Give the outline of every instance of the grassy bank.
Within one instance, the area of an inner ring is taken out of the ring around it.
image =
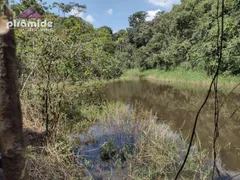
[[[111,139],[99,146],[102,150],[98,157],[108,157],[107,164],[111,158],[114,162],[113,164],[117,166],[118,172],[121,178],[130,179],[144,179],[148,180],[153,179],[173,179],[183,160],[187,147],[186,141],[178,134],[173,132],[167,124],[161,124],[157,123],[157,117],[150,112],[139,108],[127,106],[121,103],[107,103],[102,110],[96,110],[98,115],[97,118],[98,126],[102,126],[105,132],[105,137],[109,133],[118,134],[124,142],[121,143],[127,146],[121,147],[115,143],[114,136],[111,134]],[[197,150],[197,143],[193,149],[188,161],[182,174],[182,179],[206,179],[210,178],[210,169],[212,168],[207,167],[208,161],[208,152],[200,149]],[[104,174],[106,179],[108,174],[105,172],[91,174],[94,177],[101,177],[101,174]],[[135,143],[129,144],[129,142],[125,142],[127,138],[131,139],[134,137],[138,139]],[[91,162],[87,159],[88,163],[97,166],[97,162]],[[133,153],[129,153],[129,147],[132,147]],[[78,138],[77,142],[82,144]],[[120,158],[118,154],[122,154]],[[125,162],[121,160],[125,158]],[[124,167],[124,172],[122,168],[122,167]]]
[[[45,130],[45,128],[43,124],[37,121],[33,122],[25,119],[24,122],[24,134],[27,151],[28,170],[31,179],[38,180],[62,180],[66,179],[73,180],[79,179],[79,177],[84,177],[82,167],[78,166],[75,162],[75,158],[72,152],[72,144],[68,140],[68,133],[64,130],[63,126],[59,129],[59,133],[52,137],[47,137]]]
[[[92,81],[87,83],[79,85],[60,84],[57,89],[53,84],[52,99],[54,100],[49,102],[50,104],[48,113],[49,117],[49,134],[46,133],[46,122],[44,118],[45,113],[42,112],[43,106],[43,102],[38,90],[35,86],[27,89],[27,93],[24,93],[21,98],[24,123],[24,133],[27,150],[28,169],[31,179],[40,180],[44,179],[45,180],[71,180],[84,179],[84,168],[76,163],[76,158],[73,151],[77,144],[69,140],[69,136],[72,134],[80,134],[87,130],[97,119],[98,114],[100,111],[103,103],[102,96],[103,83],[99,81],[93,82]]]
[[[182,159],[186,152],[187,144],[181,136],[171,131],[170,127],[166,124],[162,124],[156,123],[157,118],[150,112],[143,109],[127,106],[121,103],[104,103],[101,107],[92,105],[78,108],[82,117],[74,121],[63,121],[59,123],[57,132],[52,137],[47,139],[44,129],[44,125],[38,121],[24,121],[25,137],[27,143],[28,155],[28,161],[30,174],[33,179],[84,179],[89,179],[89,176],[96,177],[96,174],[90,174],[86,167],[77,164],[73,151],[74,147],[81,145],[86,145],[90,142],[83,142],[79,139],[73,141],[68,138],[72,134],[80,134],[87,132],[88,128],[97,123],[102,125],[105,132],[111,127],[111,131],[125,133],[127,136],[134,133],[138,139],[133,145],[134,154],[128,153],[127,148],[121,150],[117,150],[116,145],[112,144],[112,141],[106,141],[102,146],[102,151],[100,156],[106,157],[113,152],[122,152],[124,156],[124,165],[125,169],[122,176],[128,179],[160,179],[158,178],[172,179],[181,165]],[[207,179],[210,175],[209,168],[206,167],[208,156],[208,152],[194,148],[193,152],[190,156],[189,160],[182,174],[182,179],[194,179],[200,177],[200,179]],[[114,159],[116,166],[122,167],[119,157],[109,157]],[[118,173],[121,174],[122,169],[120,168]],[[86,178],[86,172],[90,175]],[[126,129],[126,124],[128,128]]]
[[[139,69],[132,69],[127,71],[126,71],[120,79],[121,80],[136,80],[140,78],[148,80],[157,83],[165,84],[169,84],[180,88],[191,88],[204,89],[208,88],[213,77],[207,76],[205,72],[195,71],[188,71],[181,69],[176,69],[172,71],[167,71],[155,69],[151,70],[140,71]],[[219,80],[219,87],[223,89],[224,90],[228,90],[235,87],[239,82],[240,84],[240,77],[235,76],[226,76],[220,75]],[[237,91],[240,91],[240,88],[238,87]]]

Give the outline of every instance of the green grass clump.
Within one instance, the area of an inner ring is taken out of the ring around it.
[[[173,132],[167,124],[161,123],[157,123],[157,117],[150,112],[142,109],[131,107],[131,111],[129,114],[129,107],[127,107],[121,103],[108,103],[102,113],[99,121],[107,127],[114,127],[116,131],[122,131],[127,134],[134,132],[138,134],[138,139],[134,147],[134,153],[126,155],[127,173],[126,178],[139,179],[173,179],[180,167],[186,152],[188,144],[179,134]],[[211,168],[207,167],[208,159],[208,152],[197,147],[196,143],[184,169],[182,173],[182,179],[209,179],[211,176]],[[104,155],[109,155],[109,153],[115,152],[114,144],[107,142],[104,150]],[[127,124],[131,127],[127,130],[123,128]]]

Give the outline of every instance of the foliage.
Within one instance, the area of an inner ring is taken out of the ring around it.
[[[132,64],[135,68],[148,69],[153,69],[157,68],[161,69],[170,70],[179,67],[183,67],[187,69],[198,70],[204,70],[208,75],[212,75],[217,65],[216,56],[217,58],[216,50],[217,32],[216,5],[217,1],[206,0],[200,1],[188,0],[184,0],[180,5],[176,5],[170,12],[159,12],[152,21],[146,21],[146,12],[141,11],[133,14],[129,18],[128,38],[124,41],[127,42],[124,49],[116,49],[116,54],[118,58],[123,61],[126,61],[124,57],[132,49],[131,46],[135,47],[131,55]],[[239,75],[239,46],[240,22],[239,24],[240,15],[238,6],[240,1],[228,1],[226,1],[224,15],[225,13],[224,46],[223,63],[221,67],[221,71],[223,74],[234,75]]]
[[[12,9],[17,16],[22,12],[28,9],[29,8],[34,8],[38,13],[42,14],[49,8],[45,5],[48,3],[42,1],[42,0],[37,1],[35,0],[25,0],[21,2],[23,3],[17,3],[16,5],[15,0],[11,0],[12,5],[11,6]]]
[[[53,8],[58,7],[58,9],[62,11],[64,16],[65,16],[65,13],[68,13],[72,11],[73,10],[77,13],[74,15],[77,15],[86,9],[86,6],[84,5],[78,4],[80,3],[71,2],[67,4],[63,3],[64,2],[58,3],[59,2],[54,2],[52,5]]]
[[[26,107],[27,114],[25,115],[30,119],[37,119],[46,124],[46,132],[53,133],[60,121],[70,117],[74,117],[74,108],[70,112],[70,107],[78,107],[86,103],[94,102],[93,104],[98,102],[95,98],[100,98],[97,88],[92,91],[85,87],[75,92],[74,98],[80,98],[81,102],[75,102],[76,100],[68,97],[66,86],[74,84],[82,85],[87,81],[105,79],[110,79],[121,75],[121,67],[120,62],[113,56],[115,49],[115,43],[112,39],[112,30],[106,26],[98,29],[94,29],[91,24],[86,22],[79,17],[71,16],[67,18],[57,16],[47,12],[44,15],[47,20],[53,21],[54,25],[54,29],[26,29],[20,28],[15,30],[17,43],[17,55],[19,59],[19,72],[21,96]],[[86,7],[75,3],[70,3],[68,11],[72,8],[82,8]],[[27,8],[26,4],[13,4],[13,8],[20,7],[23,9]],[[31,1],[36,8],[41,5],[38,1]],[[83,93],[86,89],[89,94]]]
[[[19,4],[12,4],[12,7],[16,14],[29,7],[33,7],[43,13],[45,17],[54,21],[54,32],[48,34],[40,32],[32,33],[17,30],[17,41],[28,46],[22,47],[20,51],[28,51],[36,33],[40,41],[36,40],[34,47],[41,47],[41,42],[47,39],[40,40],[45,36],[57,37],[66,48],[57,49],[54,53],[58,52],[62,52],[61,69],[60,73],[73,82],[81,80],[92,79],[108,79],[115,78],[121,75],[124,69],[139,68],[143,70],[150,69],[156,69],[170,70],[179,67],[189,70],[204,70],[208,75],[212,75],[217,65],[216,56],[216,41],[217,31],[216,8],[216,2],[208,0],[199,1],[197,3],[193,0],[184,0],[180,5],[176,5],[170,12],[159,12],[152,21],[146,21],[147,13],[143,11],[136,12],[129,17],[129,28],[114,33],[110,27],[105,26],[95,29],[81,18],[75,16],[63,17],[50,14],[50,8],[57,8],[64,13],[68,13],[72,11],[79,13],[85,10],[87,6],[76,3],[71,3],[67,4],[59,2],[54,2],[51,6],[47,7],[45,2],[32,0]],[[221,68],[221,72],[225,75],[236,75],[240,74],[239,63],[240,34],[239,29],[240,24],[239,21],[240,14],[237,8],[240,2],[236,1],[226,1],[225,14],[225,25],[223,62]],[[41,54],[40,51],[34,53]],[[20,57],[25,55],[21,54]]]

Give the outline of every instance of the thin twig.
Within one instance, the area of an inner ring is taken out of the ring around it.
[[[191,136],[190,142],[188,148],[187,153],[184,160],[182,165],[179,170],[175,178],[175,180],[177,180],[186,163],[188,157],[190,152],[193,141],[195,134],[196,129],[198,120],[201,112],[204,107],[206,104],[209,98],[212,88],[214,82],[216,77],[216,74],[213,78],[209,88],[205,99],[203,103],[197,113],[194,124]]]
[[[233,112],[229,117],[228,119],[224,121],[224,123],[219,127],[219,131],[232,117],[238,112],[239,109],[240,111],[240,104]]]
[[[220,106],[219,111],[220,111],[226,101],[234,91],[236,89],[240,86],[240,81],[228,94],[222,102]]]
[[[194,124],[192,132],[190,141],[186,155],[182,165],[179,170],[175,178],[175,180],[177,180],[187,161],[191,148],[196,131],[197,124],[199,117],[200,114],[202,110],[206,104],[209,98],[212,88],[213,84],[215,88],[215,92],[217,92],[218,77],[221,63],[222,59],[222,55],[223,39],[223,29],[224,21],[223,10],[222,12],[222,26],[221,45],[219,49],[218,47],[218,38],[217,41],[217,52],[219,52],[218,64],[216,72],[212,80],[205,99],[198,112],[197,113]],[[217,132],[216,134],[217,127],[218,129],[217,123],[215,123],[215,135],[219,134]],[[217,114],[215,114],[216,119],[218,120],[219,114],[218,112]],[[219,39],[220,33],[220,26],[218,29],[219,33],[218,37]],[[222,5],[223,3],[222,9],[224,9],[224,0],[223,0]],[[217,103],[218,105],[218,101],[216,101],[216,109],[218,108]],[[216,165],[215,161],[214,164],[214,170],[216,166]],[[220,175],[218,168],[217,170],[218,174]],[[217,19],[219,17],[217,12]],[[219,9],[219,8],[220,7],[216,8]],[[219,121],[215,121],[217,122]],[[217,137],[216,135],[215,137]],[[219,3],[219,0],[218,1]],[[217,95],[216,96],[217,98]]]
[[[240,176],[240,173],[239,173],[235,175],[230,177],[227,179],[225,180],[230,180],[235,177]]]
[[[215,109],[214,118],[215,126],[213,142],[214,160],[212,174],[212,180],[214,180],[215,174],[215,168],[216,170],[218,175],[222,180],[220,173],[216,163],[217,156],[216,143],[219,136],[219,117],[220,111],[219,111],[218,92],[218,78],[221,65],[222,61],[223,44],[224,28],[224,0],[222,0],[222,4],[221,21],[221,30],[220,27],[219,18],[217,18],[218,30],[217,43],[217,50],[218,62],[217,75],[216,79],[214,83],[215,101]],[[218,0],[217,5],[217,17],[218,17],[220,7],[220,0]],[[220,48],[219,45],[219,36],[220,38]],[[220,29],[221,31],[221,37],[220,34]]]

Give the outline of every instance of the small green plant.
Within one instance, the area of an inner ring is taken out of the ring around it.
[[[105,142],[103,145],[103,148],[101,152],[100,157],[102,161],[108,161],[112,159],[113,159],[117,152],[117,149],[113,141],[107,141],[109,142]]]

